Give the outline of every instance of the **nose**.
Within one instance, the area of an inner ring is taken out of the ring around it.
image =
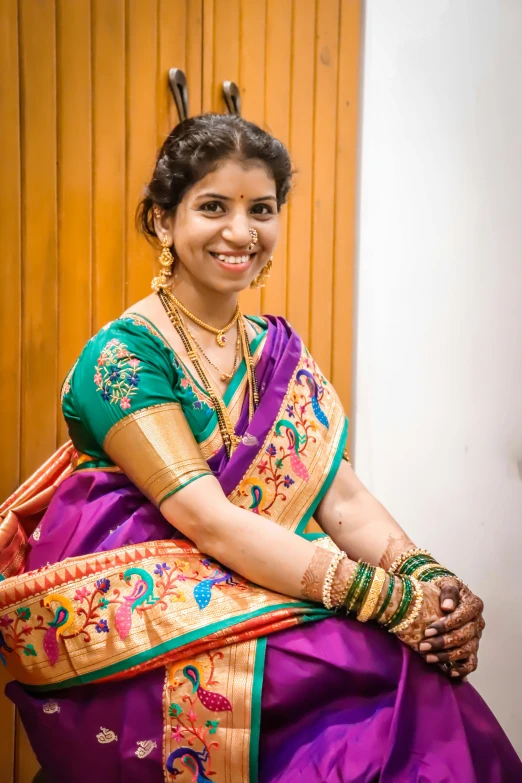
[[[252,241],[249,231],[250,227],[248,217],[243,211],[234,213],[231,217],[230,220],[223,230],[222,235],[225,240],[239,247],[247,247]]]

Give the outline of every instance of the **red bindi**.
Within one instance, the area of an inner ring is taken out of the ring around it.
[[[239,197],[242,199],[245,197],[242,195]]]

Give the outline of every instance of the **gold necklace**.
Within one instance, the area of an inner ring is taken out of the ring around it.
[[[222,382],[230,382],[236,370],[238,364],[241,344],[241,337],[239,327],[237,331],[236,347],[233,367],[230,373],[226,373],[214,364],[203,349],[200,344],[187,325],[186,325],[180,315],[180,319],[182,322],[184,327],[200,352],[209,364],[220,374],[220,378]]]
[[[207,376],[192,342],[184,327],[180,316],[175,307],[175,298],[169,289],[160,289],[157,293],[168,317],[179,335],[186,352],[202,382],[203,387],[213,404],[218,420],[218,424],[227,454],[229,459],[241,441],[241,437],[236,434],[226,406],[221,396]],[[246,361],[249,392],[249,422],[259,403],[259,394],[253,359],[249,343],[246,334],[242,317],[238,322],[238,326],[241,330],[241,340],[246,351],[245,355]]]
[[[240,316],[239,303],[236,307],[235,313],[233,318],[225,327],[218,329],[207,324],[192,313],[177,299],[173,293],[169,289],[169,293],[176,307],[195,323],[216,336],[216,341],[219,347],[224,347],[227,340],[225,333],[229,331],[239,318]]]

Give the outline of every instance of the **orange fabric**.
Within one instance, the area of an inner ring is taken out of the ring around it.
[[[26,552],[28,548],[28,538],[35,529],[48,506],[57,486],[72,473],[71,461],[76,453],[71,441],[67,441],[28,479],[0,506],[0,575],[7,578],[23,572]]]

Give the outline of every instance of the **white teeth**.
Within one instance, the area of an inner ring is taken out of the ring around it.
[[[220,255],[214,254],[220,260],[225,263],[231,264],[235,264],[246,263],[250,260],[250,255],[239,256],[237,257],[232,256],[228,256],[221,254]]]

